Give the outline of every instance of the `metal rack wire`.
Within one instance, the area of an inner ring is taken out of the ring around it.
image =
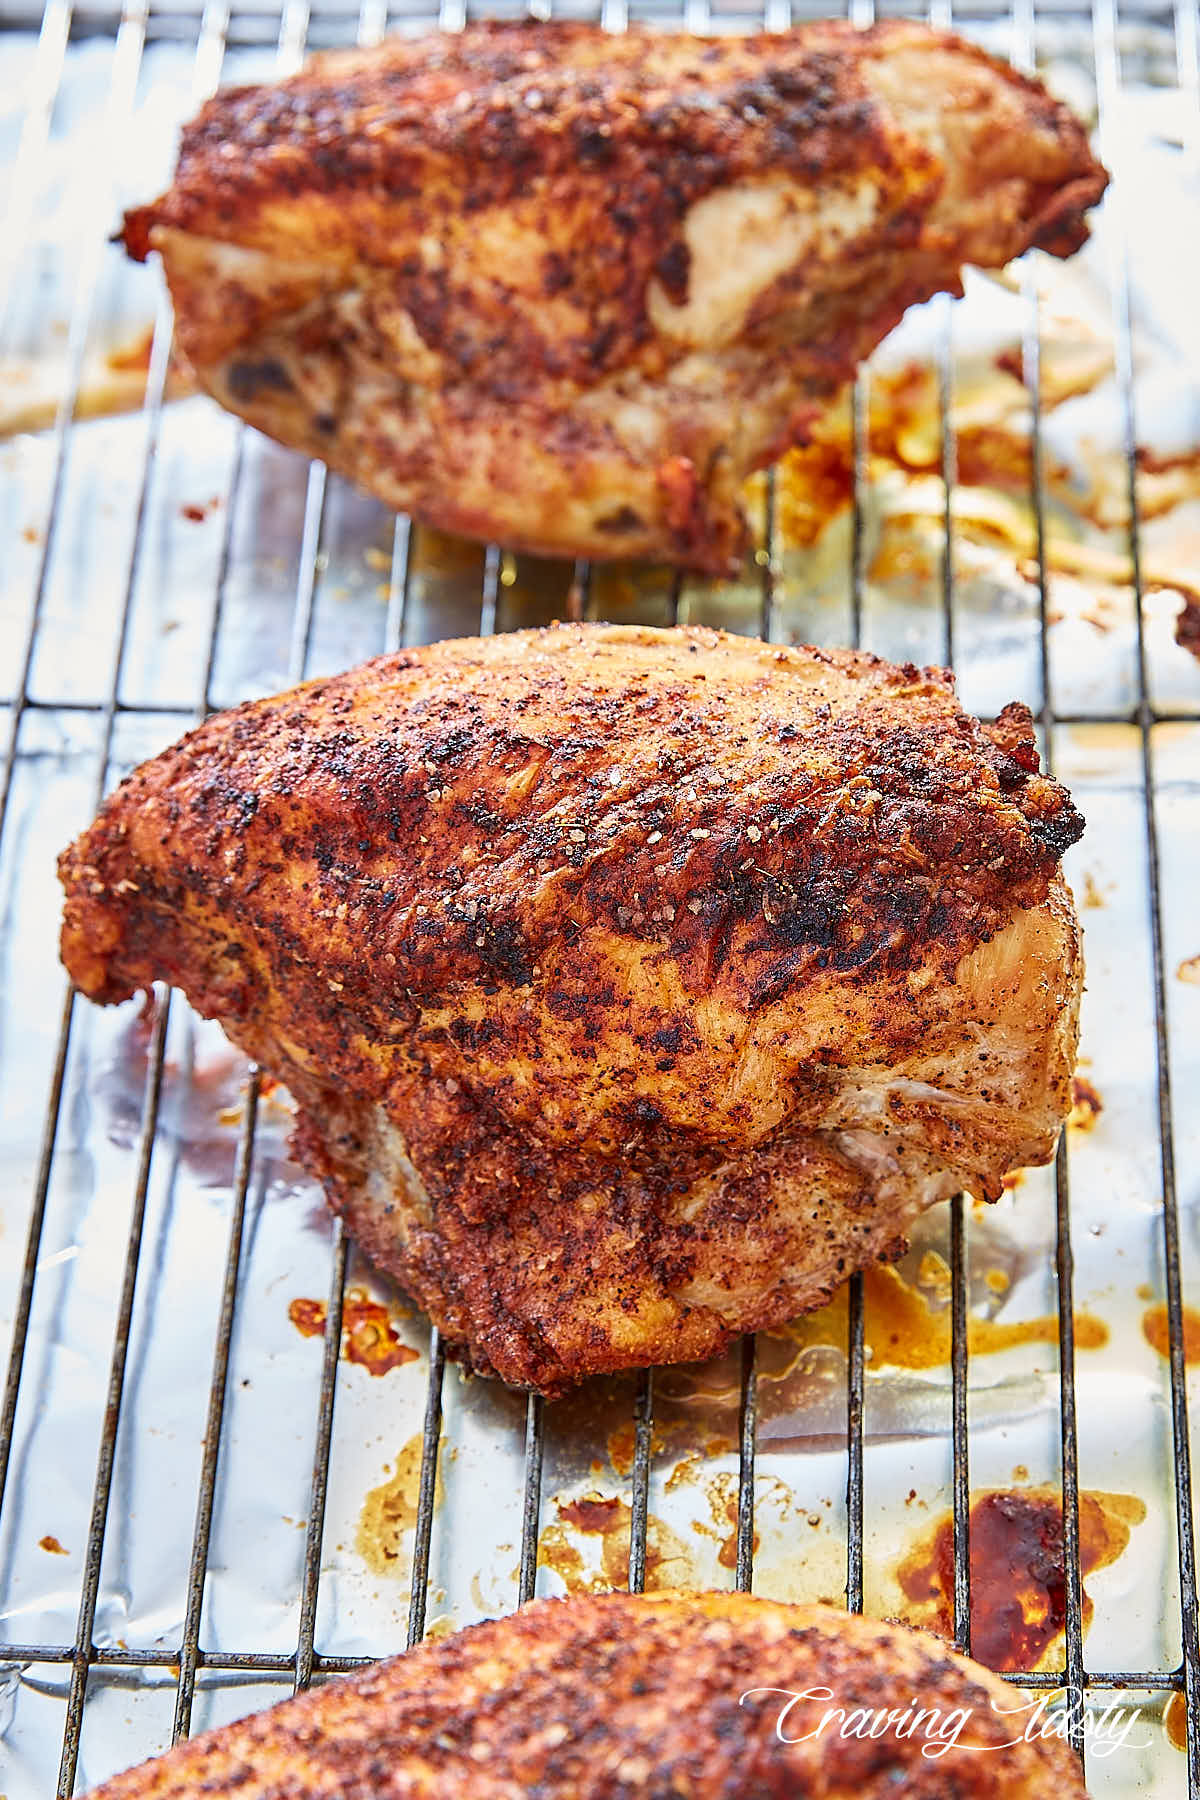
[[[74,1792],[83,1713],[92,1669],[177,1669],[173,1739],[189,1732],[197,1675],[203,1669],[280,1674],[296,1686],[362,1663],[366,1657],[320,1656],[314,1647],[348,1248],[340,1223],[335,1227],[297,1638],[293,1653],[205,1650],[200,1639],[260,1088],[252,1075],[237,1148],[233,1194],[180,1643],[159,1649],[99,1646],[93,1640],[146,1204],[158,1126],[171,995],[159,994],[141,1108],[134,1188],[75,1635],[71,1642],[0,1644],[0,1662],[61,1664],[71,1669],[60,1767],[59,1796]],[[1137,606],[1137,704],[1112,722],[1134,723],[1140,733],[1152,970],[1182,1656],[1180,1666],[1090,1672],[1084,1653],[1070,1193],[1065,1151],[1056,1164],[1059,1414],[1067,1603],[1064,1662],[1060,1671],[1025,1671],[1009,1678],[1030,1688],[1181,1690],[1187,1696],[1187,1767],[1190,1793],[1200,1794],[1200,1651],[1152,727],[1157,721],[1147,677],[1129,296],[1125,270],[1114,270],[1118,369],[1125,412],[1130,557]],[[45,148],[58,85],[73,32],[116,31],[109,104],[114,117],[129,106],[148,37],[166,30],[194,35],[196,101],[216,86],[235,16],[230,0],[206,0],[198,16],[188,4],[133,0],[118,16],[47,0],[10,199],[10,221],[27,225],[33,173]],[[67,375],[51,437],[53,480],[16,690],[11,696],[0,783],[0,831],[3,831],[26,717],[41,705],[30,690],[107,220],[98,220],[86,253],[69,326]],[[75,1016],[76,995],[63,996],[0,1415],[0,1508],[10,1475],[10,1459]],[[953,1454],[953,1627],[958,1646],[971,1649],[968,1291],[964,1216],[961,1198],[951,1205],[951,1433]],[[172,332],[164,309],[151,349],[135,530],[104,699],[95,799],[103,792],[122,713],[141,710],[120,697],[137,570],[156,455]],[[864,1601],[864,1303],[861,1277],[849,1284],[846,1411],[847,1606],[861,1612]],[[1056,728],[1070,717],[1055,710],[1049,649],[1038,303],[1032,280],[1025,281],[1024,378],[1032,411],[1032,498],[1038,540],[1042,698],[1040,724],[1049,758]],[[434,1330],[430,1352],[408,1619],[408,1644],[424,1635],[445,1351]],[[274,25],[282,71],[297,64],[310,37],[376,42],[390,22],[387,0],[364,0],[356,17],[348,9],[315,16],[308,0],[284,0]],[[756,1342],[741,1345],[735,1584],[748,1591],[754,1578]],[[303,676],[313,630],[313,609],[326,509],[326,473],[320,463],[309,467],[292,626],[290,673]],[[650,1478],[654,1443],[654,1373],[639,1380],[634,1413],[629,1588],[645,1584]],[[526,1412],[518,1601],[534,1594],[541,1516],[546,1421],[541,1399],[529,1397]],[[945,537],[940,581],[944,656],[952,664],[955,648],[952,504],[955,451],[948,336],[939,368]],[[856,467],[849,601],[854,642],[862,640],[863,495],[868,407],[861,382],[853,407]],[[1093,0],[1092,18],[1102,137],[1119,78],[1115,0]],[[396,520],[387,588],[386,647],[404,642],[411,584],[412,532]],[[194,716],[212,706],[213,672],[231,557],[234,507],[226,503],[223,548]],[[776,631],[776,494],[769,481],[762,520],[761,635]],[[1196,96],[1196,8],[1180,0],[1166,28],[1174,30],[1181,84]],[[490,546],[483,562],[479,631],[497,629],[501,552]],[[1013,0],[1013,38],[1018,62],[1033,66],[1034,0]],[[227,500],[233,502],[243,473],[243,435],[239,426]],[[461,0],[443,0],[438,22],[451,29],[463,21]],[[614,29],[625,23],[625,0],[605,0],[603,21]],[[591,571],[577,566],[572,604],[586,607]],[[667,602],[672,617],[686,604],[686,585],[677,579]],[[688,0],[686,24],[708,23],[708,7]],[[780,26],[791,16],[788,5],[769,4],[767,21]],[[852,0],[852,17],[865,24],[873,9]],[[935,0],[933,19],[949,24],[949,6]],[[18,9],[0,11],[0,21],[21,19]]]

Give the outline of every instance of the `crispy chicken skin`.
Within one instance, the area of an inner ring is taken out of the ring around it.
[[[1039,773],[1028,711],[1012,706],[989,728],[963,713],[946,671],[894,667],[863,653],[784,648],[704,630],[571,626],[412,649],[213,718],[123,782],[59,866],[67,892],[62,957],[85,995],[117,1002],[159,978],[173,983],[291,1089],[302,1110],[296,1146],[368,1254],[406,1286],[471,1366],[551,1394],[596,1371],[708,1356],[738,1332],[773,1325],[821,1303],[851,1270],[902,1251],[914,1215],[962,1187],[994,1199],[1008,1169],[1050,1158],[1068,1101],[1082,970],[1074,913],[1058,860],[1083,827],[1064,789]]]
[[[737,496],[744,476],[805,437],[807,425],[911,304],[959,287],[962,265],[1001,266],[1033,244],[1066,256],[1087,236],[1084,215],[1107,183],[1079,123],[1038,84],[956,38],[897,20],[858,33],[844,22],[814,23],[782,34],[713,39],[527,20],[319,55],[292,79],[218,95],[186,130],[173,187],[157,202],[126,215],[123,240],[135,258],[159,250],[175,304],[179,341],[198,379],[223,405],[433,526],[534,551],[604,558],[651,555],[719,573],[735,565],[744,534]]]
[[[326,1800],[331,1794],[386,1800],[512,1800],[519,1794],[566,1800],[624,1800],[679,1795],[691,1800],[863,1800],[900,1794],[920,1800],[1087,1800],[1078,1761],[1058,1738],[1023,1741],[1022,1695],[925,1634],[820,1607],[782,1604],[739,1593],[674,1593],[644,1596],[620,1593],[535,1602],[511,1617],[479,1624],[188,1742],[94,1790],[92,1800]],[[843,1708],[850,1730],[843,1736],[836,1716],[821,1729],[829,1709]],[[854,1734],[882,1715],[876,1738]],[[779,1722],[790,1694],[819,1696],[799,1700]]]

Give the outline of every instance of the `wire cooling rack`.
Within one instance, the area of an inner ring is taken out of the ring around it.
[[[956,664],[969,702],[986,712],[990,659],[1023,668],[1050,763],[1080,791],[1116,898],[1108,916],[1086,914],[1095,1000],[1083,1047],[1114,1070],[1107,1146],[1077,1137],[1028,1191],[1047,1230],[1027,1273],[1057,1321],[1043,1360],[996,1384],[968,1353],[978,1218],[961,1198],[938,1216],[949,1274],[950,1358],[943,1385],[902,1392],[895,1417],[870,1361],[862,1279],[849,1283],[845,1349],[809,1423],[765,1421],[760,1350],[748,1337],[712,1389],[730,1432],[705,1454],[728,1475],[728,1537],[711,1579],[790,1592],[801,1568],[833,1554],[835,1595],[854,1611],[878,1606],[871,1561],[894,1528],[897,1441],[932,1455],[926,1498],[952,1515],[954,1639],[970,1650],[972,1475],[995,1482],[994,1433],[1061,1491],[1064,1631],[1057,1665],[1010,1672],[1024,1686],[1143,1703],[1155,1720],[1170,1694],[1186,1697],[1186,1759],[1159,1734],[1151,1751],[1087,1761],[1095,1792],[1200,1792],[1200,1680],[1184,1303],[1200,1189],[1200,1142],[1172,1096],[1193,1091],[1195,1009],[1173,970],[1199,951],[1200,675],[1159,691],[1144,593],[1137,331],[1127,247],[1110,231],[1109,296],[1120,424],[1130,609],[1084,698],[1054,641],[1037,282],[1020,276],[1037,562],[1025,614],[996,624],[957,592],[952,309],[936,345],[944,541],[930,595],[890,611],[869,579],[868,387],[854,396],[854,492],[841,582],[818,614],[779,544],[777,483],[767,480],[754,555],[741,582],[716,588],[650,569],[624,589],[582,563],[573,568],[438,541],[194,399],[168,402],[171,326],[152,271],[124,271],[106,239],[120,208],[154,189],[138,147],[223,82],[293,69],[309,46],[376,41],[388,28],[462,24],[464,8],[286,4],[23,5],[2,0],[0,45],[11,69],[0,353],[54,352],[58,373],[47,427],[3,448],[5,738],[0,793],[6,996],[0,1041],[7,1195],[0,1249],[0,1313],[13,1321],[0,1428],[0,1749],[9,1748],[11,1800],[57,1773],[60,1796],[191,1731],[420,1639],[427,1628],[508,1608],[556,1584],[548,1530],[561,1494],[595,1481],[613,1418],[627,1420],[628,1456],[603,1472],[628,1505],[628,1586],[667,1579],[653,1517],[666,1508],[663,1408],[679,1404],[676,1375],[646,1372],[567,1412],[461,1380],[418,1319],[403,1324],[415,1356],[402,1401],[340,1358],[346,1295],[364,1276],[345,1237],[286,1163],[278,1098],[172,995],[101,1017],[75,998],[55,966],[52,857],[122,771],[214,707],[412,641],[538,622],[562,614],[715,621],[780,639],[819,637]],[[1085,73],[1103,153],[1119,162],[1114,127],[1129,81],[1198,100],[1196,6],[1031,5],[932,11],[1030,68],[1048,60]],[[410,1428],[413,1478],[399,1582],[368,1597],[345,1541],[362,1493],[355,1458],[383,1415],[392,1442]],[[1080,1526],[1086,1471],[1133,1466],[1152,1537],[1134,1580],[1145,1606],[1085,1589]],[[141,410],[119,419],[82,418],[91,362],[132,281],[155,317]],[[1140,1267],[1166,1306],[1165,1358],[1117,1325],[1098,1377],[1075,1342],[1078,1309],[1111,1296],[1118,1267],[1125,1292]],[[603,20],[738,30],[764,17],[757,8],[605,0]],[[286,1299],[316,1286],[327,1313],[318,1355],[283,1320]],[[764,1482],[783,1483],[798,1508],[764,1567]],[[46,223],[47,170],[80,200],[66,235]],[[1154,1442],[1122,1445],[1123,1421],[1146,1415]],[[767,0],[764,23],[782,28],[806,10]],[[1130,1243],[1100,1242],[1122,1214],[1139,1221]],[[1086,1755],[1082,1712],[1069,1733]]]

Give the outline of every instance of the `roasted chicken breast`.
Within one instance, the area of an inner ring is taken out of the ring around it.
[[[893,667],[865,654],[774,646],[704,630],[571,626],[412,649],[213,718],[125,780],[60,864],[67,893],[62,956],[83,993],[107,1003],[166,979],[291,1089],[301,1109],[297,1148],[370,1256],[404,1283],[472,1367],[552,1394],[593,1372],[708,1356],[738,1332],[775,1324],[821,1303],[851,1270],[901,1251],[913,1216],[961,1188],[994,1199],[1007,1170],[1050,1159],[1068,1102],[1082,971],[1075,916],[1058,860],[1083,827],[1064,789],[1040,774],[1028,711],[1014,706],[987,727],[963,713],[944,670]]]
[[[1023,1697],[1002,1680],[921,1633],[821,1607],[781,1604],[738,1593],[617,1594],[535,1602],[513,1616],[477,1625],[195,1739],[94,1789],[92,1800],[326,1800],[329,1795],[373,1796],[373,1800],[509,1800],[531,1794],[546,1800],[653,1800],[672,1794],[692,1800],[863,1800],[901,1794],[919,1800],[1087,1800],[1078,1760],[1055,1736],[1024,1738]]]
[[[434,526],[539,552],[606,558],[648,554],[720,573],[734,563],[743,538],[741,480],[792,444],[910,304],[958,288],[964,263],[998,267],[1033,244],[1063,255],[1077,249],[1106,180],[1080,124],[1038,84],[955,37],[896,20],[859,32],[837,21],[774,34],[710,39],[525,20],[320,55],[290,80],[219,94],[186,130],[173,186],[159,201],[126,215],[123,240],[135,258],[159,250],[174,300],[179,340],[197,379],[226,407]]]

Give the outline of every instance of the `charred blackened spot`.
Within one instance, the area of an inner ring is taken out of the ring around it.
[[[645,526],[642,517],[632,508],[627,505],[623,505],[618,509],[595,519],[595,529],[606,534],[621,534],[641,529]]]
[[[475,741],[473,732],[464,726],[451,729],[444,737],[432,742],[424,751],[428,760],[438,764],[459,762]]]
[[[652,1128],[662,1123],[663,1115],[659,1107],[644,1097],[639,1097],[631,1102],[626,1110],[631,1120],[641,1127]]]
[[[484,798],[476,796],[467,800],[456,807],[456,815],[465,816],[473,827],[486,839],[494,839],[506,830],[506,822]]]
[[[786,899],[771,893],[769,883],[764,915],[770,941],[775,945],[827,949],[837,941],[841,906],[840,896],[813,894],[802,899],[790,897]]]
[[[900,773],[913,789],[920,791],[936,785],[936,771],[920,758],[913,756],[904,759],[900,765]]]
[[[226,384],[232,397],[244,403],[253,402],[263,390],[278,392],[294,392],[294,384],[285,366],[276,357],[267,357],[255,360],[241,360],[231,363],[227,371]]]
[[[684,1038],[684,1029],[681,1024],[670,1024],[654,1034],[649,1043],[656,1052],[655,1067],[663,1076],[675,1067],[675,1059]]]
[[[809,107],[816,113],[831,110],[836,98],[836,64],[830,56],[813,56],[805,64],[795,67],[781,67],[770,70],[765,77],[766,82],[780,98]]]
[[[596,332],[587,344],[587,354],[592,364],[598,367],[602,365],[618,335],[617,325],[610,320]]]
[[[496,1037],[503,1034],[498,1023],[489,1019],[468,1020],[461,1018],[452,1019],[447,1028],[449,1037],[459,1049],[478,1050],[483,1048]]]
[[[580,162],[603,165],[613,161],[614,151],[610,136],[606,134],[598,124],[582,119],[575,128],[576,154]]]
[[[597,1013],[610,1010],[616,1006],[616,993],[612,984],[604,984],[582,993],[562,988],[549,989],[544,997],[547,1010],[557,1019],[570,1022],[586,1021]]]
[[[313,419],[313,428],[321,436],[331,436],[338,430],[337,421],[332,414],[325,413],[317,413]]]
[[[774,109],[779,96],[775,87],[766,81],[750,80],[739,84],[730,94],[730,105],[732,110],[748,122],[766,115]]]
[[[690,253],[686,244],[681,240],[675,240],[659,258],[656,265],[656,271],[664,289],[672,302],[677,305],[682,305],[687,301],[690,269]]]
[[[1080,837],[1084,828],[1084,820],[1073,807],[1065,807],[1056,814],[1035,820],[1031,826],[1031,834],[1035,842],[1057,862]]]
[[[542,289],[545,296],[551,297],[564,291],[573,285],[574,275],[569,261],[558,252],[550,251],[543,256],[542,281]]]
[[[1014,759],[1008,756],[1002,756],[995,764],[996,773],[1001,789],[1006,792],[1013,792],[1029,780],[1029,772]]]
[[[482,960],[490,973],[517,987],[529,985],[532,979],[533,956],[524,935],[515,924],[509,921],[501,920],[485,925],[481,934],[484,939],[483,945],[477,945]]]

